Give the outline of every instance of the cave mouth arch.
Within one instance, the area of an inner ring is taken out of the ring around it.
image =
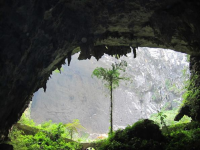
[[[101,134],[106,133],[109,126],[109,102],[107,92],[102,83],[103,82],[91,78],[92,71],[98,66],[109,68],[112,62],[120,61],[113,57],[105,55],[97,62],[94,57],[89,60],[84,60],[78,61],[79,54],[73,55],[70,66],[64,65],[61,70],[61,74],[54,72],[47,85],[46,93],[43,93],[43,88],[33,97],[32,114],[33,119],[38,123],[45,121],[52,120],[56,122],[71,122],[71,120],[78,118],[82,124],[82,125],[86,127],[90,133],[97,133]],[[186,55],[170,50],[147,48],[139,48],[137,51],[137,56],[135,60],[133,52],[127,54],[128,57],[123,57],[119,60],[126,60],[129,66],[127,71],[134,80],[127,88],[124,82],[122,88],[116,89],[115,95],[116,103],[116,108],[114,112],[115,128],[124,127],[135,122],[139,119],[144,118],[149,118],[152,113],[156,113],[162,107],[169,107],[168,110],[177,107],[180,102],[180,94],[176,93],[179,88],[183,87],[183,79],[181,78],[182,70],[189,66],[187,61],[186,63]],[[124,100],[123,107],[121,105]]]
[[[193,69],[199,71],[198,67],[200,43],[199,30],[200,23],[199,19],[200,11],[199,7],[200,3],[197,1],[184,0],[166,1],[143,1],[139,0],[131,1],[115,1],[111,0],[103,1],[97,1],[93,4],[91,0],[81,1],[71,0],[73,1],[51,0],[38,1],[36,0],[23,2],[17,1],[9,1],[3,0],[0,2],[1,18],[0,22],[1,28],[1,35],[0,40],[1,50],[0,61],[1,71],[0,82],[1,80],[0,104],[1,108],[0,113],[0,135],[6,135],[11,127],[19,118],[27,106],[31,99],[31,95],[40,88],[45,86],[51,72],[62,65],[70,52],[79,45],[83,54],[82,59],[86,59],[92,55],[97,57],[102,56],[105,50],[99,51],[99,48],[107,46],[114,47],[123,47],[126,54],[126,47],[131,46],[135,47],[144,46],[169,48],[189,54],[194,58],[191,63],[196,65],[191,65]],[[81,40],[86,37],[88,40]],[[119,53],[115,50],[114,54]],[[123,42],[118,41],[123,40]]]

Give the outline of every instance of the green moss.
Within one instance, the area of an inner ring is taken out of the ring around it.
[[[81,51],[80,47],[76,47],[72,52],[72,56],[73,55]]]
[[[54,70],[53,73],[61,73],[61,71],[65,70],[61,67],[60,71],[59,69]]]
[[[194,117],[195,119],[197,115],[200,110],[200,87],[198,85],[199,75],[195,74],[194,74],[186,84],[186,88],[187,90],[183,95],[183,104],[181,105],[186,105],[190,107],[190,115]]]
[[[141,120],[135,123],[134,125],[126,127],[124,130],[118,130],[109,136],[108,139],[103,141],[98,148],[100,150],[120,150],[141,149],[149,150],[160,149],[162,144],[161,141],[163,138],[163,137],[160,130],[159,131],[159,126],[154,123],[153,121],[145,119],[146,120]]]
[[[162,134],[158,127],[153,121],[149,120],[140,120],[133,125],[128,127],[123,130],[118,130],[111,135],[105,140],[98,143],[100,143],[98,149],[99,150],[128,150],[132,149],[137,150],[193,150],[199,150],[200,148],[200,125],[198,122],[194,122],[178,124],[171,126],[169,126],[169,132],[168,134],[164,133]]]
[[[170,134],[168,135],[166,135],[166,140],[167,138],[168,142],[165,146],[165,149],[168,150],[178,150],[180,149],[189,150],[193,149],[196,150],[200,149],[200,124],[197,122],[190,122],[192,123],[179,124],[172,126],[168,129],[170,129]]]

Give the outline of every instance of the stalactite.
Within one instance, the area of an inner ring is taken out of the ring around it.
[[[136,57],[136,49],[137,48],[133,47],[133,53],[135,59]]]
[[[71,51],[67,53],[68,65],[69,67],[71,60],[72,51]]]

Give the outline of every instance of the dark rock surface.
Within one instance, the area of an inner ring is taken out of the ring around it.
[[[0,144],[0,150],[13,150],[13,146],[8,144]]]
[[[128,64],[126,75],[130,77],[131,80],[127,82],[121,82],[119,87],[115,89],[113,94],[114,100],[114,111],[113,113],[114,129],[123,128],[128,125],[130,125],[142,118],[149,118],[152,113],[157,113],[157,111],[164,107],[168,110],[177,107],[181,102],[181,98],[182,92],[176,92],[184,86],[183,82],[188,78],[182,76],[182,69],[189,69],[189,63],[185,60],[187,59],[185,54],[175,52],[171,50],[142,48],[137,49],[137,58],[133,60],[133,54],[131,53],[127,54],[128,57],[121,57],[122,60],[126,60]],[[49,120],[53,120],[53,122],[62,122],[66,123],[70,122],[74,119],[79,119],[82,125],[87,129],[86,132],[93,133],[107,133],[109,128],[109,106],[110,108],[109,94],[108,90],[104,87],[102,82],[96,78],[91,78],[92,71],[97,67],[110,68],[112,63],[121,61],[107,55],[102,57],[98,62],[93,58],[90,60],[77,61],[78,53],[72,57],[72,61],[69,67],[66,65],[62,67],[61,74],[54,72],[47,84],[47,89],[45,94],[43,88],[34,94],[33,101],[31,107],[31,118],[37,123],[41,123]],[[174,84],[177,88],[173,89]]]
[[[191,120],[199,121],[200,123],[200,91],[200,57],[198,56],[193,56],[191,57],[190,58],[190,71],[191,75],[190,79],[191,83],[188,85],[188,89],[189,91],[187,95],[185,103],[181,109],[180,109],[178,114],[176,116],[174,120],[178,121],[179,120],[185,115],[189,116],[193,119]]]
[[[52,71],[63,64],[66,58],[70,59],[71,51],[80,45],[81,53],[78,59],[85,59],[90,58],[92,54],[98,59],[105,53],[112,55],[117,53],[120,55],[126,54],[129,50],[129,45],[136,47],[141,46],[169,48],[195,55],[199,55],[200,43],[200,35],[199,31],[200,23],[199,19],[200,17],[200,1],[190,0],[167,0],[163,1],[157,0],[126,0],[122,1],[104,0],[87,0],[83,1],[77,0],[23,0],[19,1],[13,0],[0,0],[0,90],[0,138],[7,134],[9,129],[19,118],[31,99],[33,93],[43,86],[46,90],[46,83]]]

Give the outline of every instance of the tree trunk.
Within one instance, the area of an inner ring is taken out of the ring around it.
[[[71,131],[70,133],[71,141],[73,138],[73,131]]]
[[[112,90],[113,90],[112,87],[112,83],[111,81],[110,90],[110,132],[112,135],[113,131],[113,114],[112,116],[113,108],[113,103]]]

